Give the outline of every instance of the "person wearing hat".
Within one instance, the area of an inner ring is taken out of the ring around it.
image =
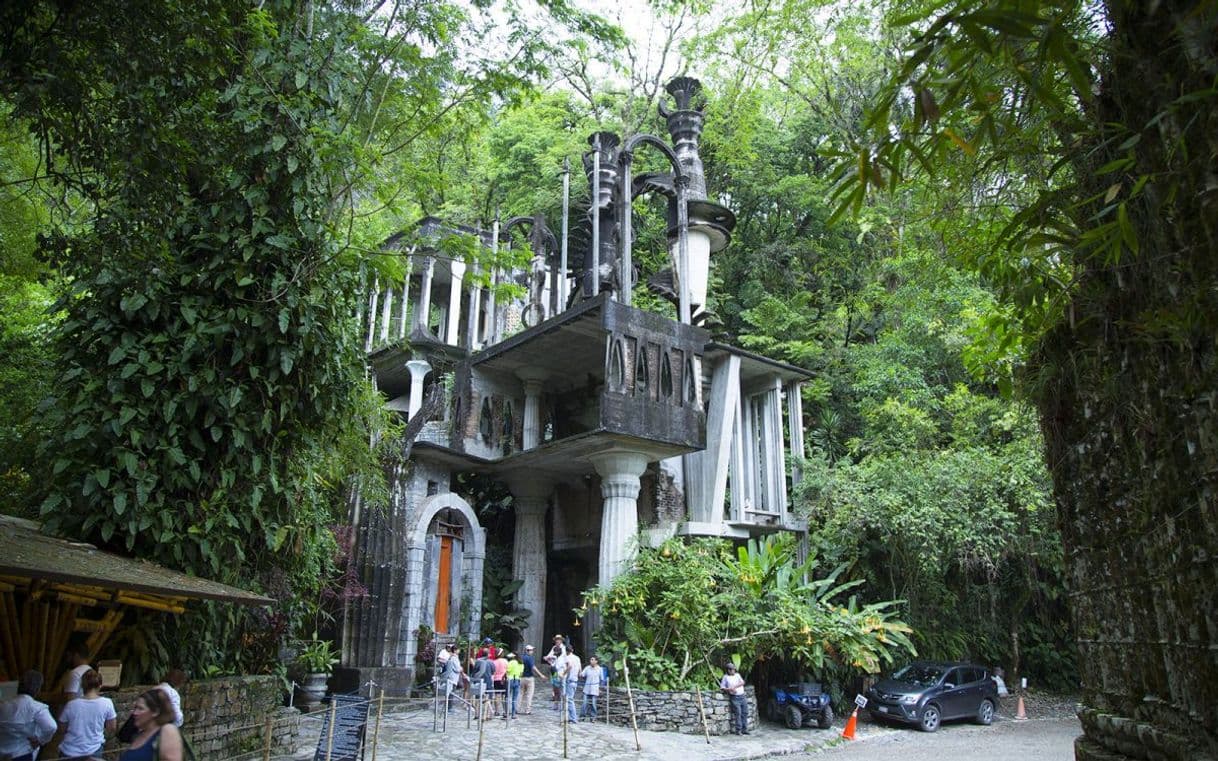
[[[487,637],[482,640],[481,647],[476,651],[475,658],[481,658],[485,657],[489,660],[493,661],[498,658],[503,654],[502,650],[494,645],[492,638]]]
[[[553,646],[544,659],[551,666],[551,683],[553,694],[553,710],[558,710],[562,703],[563,682],[560,676],[563,671],[568,650],[563,635],[557,633],[553,638]]]
[[[535,679],[538,675],[534,655],[535,649],[533,645],[529,644],[524,647],[524,652],[521,660],[520,695],[521,699],[520,712],[527,715],[532,714],[532,705],[535,687]]]
[[[508,712],[511,718],[516,718],[517,714],[521,687],[521,678],[525,667],[517,658],[516,653],[508,653],[506,670],[508,703]]]
[[[720,690],[728,697],[732,718],[731,734],[748,735],[748,706],[744,679],[738,673],[734,663],[728,662],[725,666],[725,673],[720,682]]]

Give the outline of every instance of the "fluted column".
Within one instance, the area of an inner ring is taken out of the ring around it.
[[[429,363],[423,360],[410,360],[405,364],[411,375],[411,381],[408,411],[408,418],[412,418],[421,408],[423,399],[423,386],[424,380],[431,367]]]
[[[515,507],[515,533],[513,551],[513,578],[523,582],[516,595],[519,606],[532,612],[522,633],[522,643],[517,643],[518,649],[525,644],[531,643],[540,648],[544,643],[547,561],[545,540],[546,534],[545,518],[554,484],[544,479],[529,478],[509,480]]]
[[[637,500],[640,488],[640,478],[651,458],[642,453],[628,450],[614,450],[609,452],[591,455],[589,459],[602,479],[601,488],[603,501],[598,584],[606,586],[629,567],[636,549],[634,544],[638,529]]]
[[[541,394],[543,387],[543,382],[548,376],[547,372],[533,368],[528,368],[517,371],[517,375],[522,381],[525,394],[525,402],[523,418],[523,449],[528,450],[540,445],[542,436],[541,413]]]

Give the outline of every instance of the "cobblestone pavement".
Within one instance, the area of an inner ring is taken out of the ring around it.
[[[487,720],[482,728],[481,749],[478,722],[468,720],[463,709],[450,712],[446,731],[442,724],[434,732],[431,703],[414,701],[410,706],[387,707],[378,729],[375,758],[370,747],[364,757],[370,761],[391,761],[419,759],[502,761],[580,759],[586,761],[729,761],[810,754],[830,759],[839,754],[851,758],[869,757],[854,745],[873,747],[879,754],[875,758],[890,758],[895,747],[905,748],[926,738],[930,748],[943,743],[912,728],[894,728],[872,724],[863,711],[857,724],[855,744],[842,739],[843,717],[829,731],[812,728],[792,730],[764,721],[747,736],[711,736],[709,744],[704,736],[639,730],[637,750],[631,728],[584,721],[567,727],[565,756],[563,730],[558,713],[544,703],[532,713],[506,722],[501,718]],[[1015,705],[1004,700],[995,728],[974,727],[966,722],[946,724],[941,735],[970,735],[973,748],[1019,733],[1036,735],[1037,725],[1070,743],[1071,732],[1077,728],[1070,701],[1035,703],[1038,710],[1028,709],[1030,722],[1012,722]],[[296,758],[313,758],[312,747]],[[368,739],[371,744],[373,729],[370,725]],[[1043,761],[1057,756],[1045,755]]]
[[[840,740],[842,721],[828,731],[814,728],[791,730],[764,721],[747,736],[711,736],[708,744],[706,736],[639,730],[637,750],[632,728],[598,723],[583,722],[567,725],[566,752],[564,756],[563,727],[558,713],[544,704],[531,715],[522,715],[513,720],[492,719],[483,723],[480,752],[478,722],[467,722],[464,710],[449,714],[447,730],[433,731],[433,716],[429,706],[385,712],[378,733],[376,761],[393,761],[411,759],[480,759],[484,761],[558,760],[563,758],[603,761],[630,759],[634,761],[727,761],[811,752]],[[860,722],[858,735],[862,737],[878,730]],[[370,748],[365,758],[373,759]]]

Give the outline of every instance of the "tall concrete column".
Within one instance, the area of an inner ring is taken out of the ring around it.
[[[435,261],[434,257],[426,256],[423,261],[423,271],[421,279],[420,296],[415,320],[415,324],[421,329],[425,331],[429,329],[431,297],[431,291],[434,275],[434,267]]]
[[[458,332],[459,320],[461,312],[461,292],[466,265],[463,261],[454,260],[449,263],[451,276],[448,318],[445,335],[446,343],[456,346],[460,344],[460,337]]]
[[[549,480],[532,478],[517,478],[509,481],[515,504],[515,532],[513,554],[513,578],[521,581],[522,585],[517,594],[518,604],[531,612],[528,625],[522,633],[522,640],[517,649],[531,643],[539,647],[543,645],[545,614],[547,565],[546,532],[545,518],[554,485]]]
[[[607,585],[628,568],[636,549],[634,544],[638,529],[637,499],[640,489],[640,477],[651,459],[644,453],[628,450],[614,450],[593,455],[589,459],[602,479],[601,487],[603,502],[598,581],[599,585]]]
[[[423,360],[410,360],[406,364],[411,376],[408,412],[408,418],[412,418],[420,409],[423,401],[423,386],[424,380],[431,367],[429,363]]]
[[[541,413],[541,394],[544,380],[549,376],[546,371],[533,368],[527,368],[517,371],[517,376],[522,380],[525,393],[525,402],[523,418],[523,449],[527,450],[537,447],[541,442],[542,436]]]

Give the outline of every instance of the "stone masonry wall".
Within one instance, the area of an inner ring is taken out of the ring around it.
[[[699,713],[698,699],[694,691],[671,691],[667,692],[632,690],[638,728],[644,730],[678,732],[688,734],[702,734],[704,730]],[[731,729],[729,700],[717,690],[702,692],[702,705],[706,715],[707,729],[711,735],[727,734]],[[624,688],[610,687],[608,700],[614,710],[608,712],[608,722],[628,727],[631,722],[627,692]],[[753,686],[745,685],[749,708],[748,726],[750,731],[756,728],[758,719],[756,699]]]
[[[190,741],[199,761],[221,761],[264,748],[267,716],[272,719],[272,755],[291,754],[298,748],[301,729],[301,715],[297,709],[283,707],[283,688],[278,678],[271,676],[234,676],[188,682],[180,692],[184,717],[183,732]],[[113,700],[121,724],[129,714],[136,698],[155,685],[144,685],[105,693]],[[121,746],[111,739],[106,750],[116,750]]]

